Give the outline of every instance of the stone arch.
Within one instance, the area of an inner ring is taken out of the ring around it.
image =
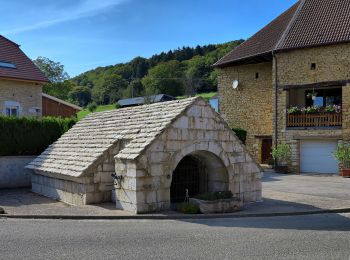
[[[207,142],[197,142],[189,146],[183,148],[173,155],[171,161],[170,165],[165,173],[168,178],[167,187],[170,191],[173,178],[173,174],[175,170],[181,161],[186,157],[191,156],[199,160],[203,164],[207,171],[208,179],[208,191],[218,191],[229,190],[233,191],[232,181],[234,177],[234,172],[232,164],[230,162],[228,155],[224,151],[220,144],[214,141]]]
[[[229,176],[227,168],[218,156],[210,152],[202,150],[198,150],[185,156],[181,159],[172,173],[170,189],[170,196],[171,202],[175,202],[184,201],[185,195],[185,191],[187,188],[190,196],[198,195],[205,192],[224,191],[229,190]]]
[[[188,155],[197,153],[197,155],[201,153],[211,154],[216,156],[216,158],[220,159],[224,166],[227,170],[229,181],[233,179],[234,175],[233,165],[230,162],[230,160],[227,154],[219,143],[214,141],[205,141],[203,142],[197,142],[191,145],[185,147],[181,149],[176,153],[172,156],[171,163],[167,173],[171,176],[176,167],[183,158]]]

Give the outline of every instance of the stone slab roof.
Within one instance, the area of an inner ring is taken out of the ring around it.
[[[323,45],[334,44],[344,42],[350,42],[350,35],[349,31],[350,25],[350,0],[301,0],[246,41],[225,56],[213,65],[219,67],[246,61],[251,60],[261,60],[272,59],[272,55],[273,51],[281,51],[290,49],[305,48]]]
[[[119,141],[125,140],[127,144],[118,154],[118,158],[127,159],[136,159],[148,145],[150,145],[155,139],[164,130],[186,110],[191,105],[199,98],[189,98],[181,100],[127,108],[118,109],[111,111],[92,113],[80,121],[74,126],[57,141],[51,145],[39,156],[27,166],[27,168],[46,172],[55,173],[76,177],[80,177],[98,162],[106,151]]]
[[[0,62],[11,63],[16,67],[11,68],[0,66],[0,78],[4,78],[24,80],[46,83],[50,81],[47,78],[40,70],[23,52],[20,48],[20,46],[4,37],[0,35]]]

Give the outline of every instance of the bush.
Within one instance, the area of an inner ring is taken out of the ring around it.
[[[184,202],[184,203],[179,204],[177,208],[178,211],[185,214],[198,214],[200,210],[198,205],[197,205],[193,203],[188,203]]]
[[[87,108],[90,112],[94,112],[97,108],[97,104],[94,102],[90,103],[87,107]]]
[[[0,156],[32,155],[37,155],[43,152],[47,147],[58,139],[61,135],[67,131],[76,123],[76,119],[70,118],[65,119],[59,118],[47,117],[39,119],[34,118],[0,117]]]
[[[220,192],[209,192],[201,194],[198,195],[193,198],[195,198],[200,200],[211,201],[222,199],[228,199],[233,197],[233,195],[231,191],[222,191]]]
[[[290,158],[291,156],[291,149],[290,145],[286,144],[280,144],[272,150],[272,156],[275,160],[279,160],[280,162],[285,164]]]
[[[247,131],[243,129],[239,128],[233,128],[232,130],[235,132],[236,136],[240,139],[243,144],[245,144],[246,143]]]
[[[338,161],[338,162],[343,164],[347,167],[350,167],[350,145],[346,144],[342,144],[338,145],[336,150],[333,154],[334,156]]]

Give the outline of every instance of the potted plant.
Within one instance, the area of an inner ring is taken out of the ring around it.
[[[275,171],[279,173],[288,173],[288,166],[287,166],[289,159],[290,161],[291,153],[291,149],[290,145],[286,144],[278,144],[272,151],[272,156],[277,163],[277,164],[275,167]]]
[[[350,178],[350,145],[343,144],[339,144],[341,145],[338,145],[336,151],[334,152],[334,156],[342,166],[342,176],[346,178]]]
[[[307,95],[307,98],[314,100],[316,100],[317,95],[318,93],[314,90],[313,89],[311,93],[310,91]]]
[[[196,204],[199,208],[201,213],[205,214],[216,213],[231,213],[240,210],[242,206],[242,201],[238,198],[233,197],[232,191],[222,191],[220,192],[209,192],[201,194],[189,199],[190,203]]]

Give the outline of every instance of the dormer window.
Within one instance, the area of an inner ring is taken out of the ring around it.
[[[16,65],[12,63],[3,61],[0,61],[0,67],[5,68],[16,68]]]

